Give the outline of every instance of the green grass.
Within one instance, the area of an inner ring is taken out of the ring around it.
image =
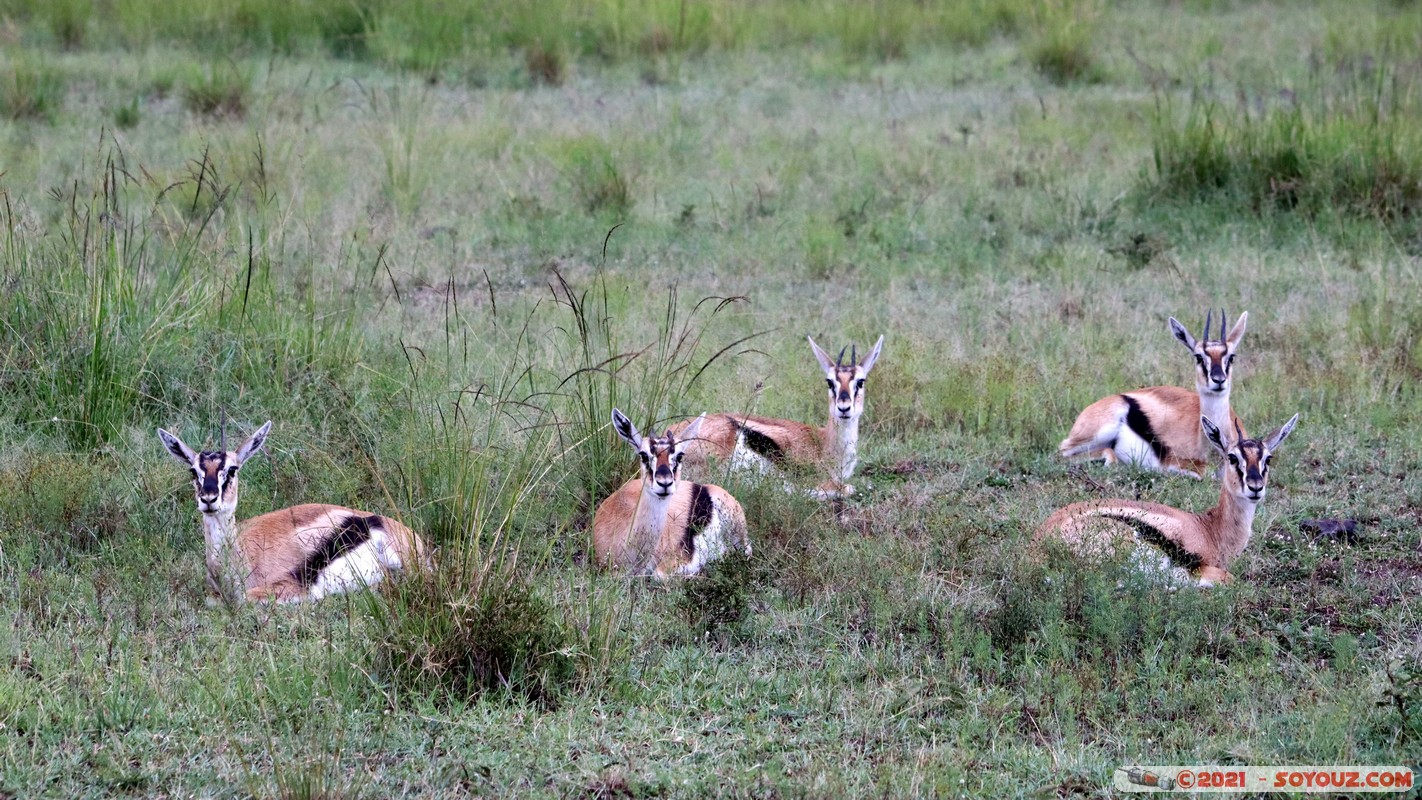
[[[1417,24],[1405,6],[1196,4],[574,3],[547,17],[533,5],[124,1],[112,9],[13,0],[0,6],[7,62],[42,78],[45,113],[0,114],[0,666],[0,796],[389,796],[453,794],[566,796],[1105,796],[1113,768],[1126,763],[1411,764],[1422,750],[1422,478],[1422,267],[1416,235]],[[1126,387],[1189,383],[1190,365],[1164,324],[1220,307],[1252,312],[1237,371],[1234,406],[1253,431],[1303,416],[1274,461],[1270,492],[1230,587],[1166,593],[1128,572],[1024,557],[1033,528],[1057,505],[1096,496],[1141,497],[1201,511],[1216,500],[1212,483],[1060,463],[1054,449],[1085,404]],[[635,472],[631,455],[605,423],[613,406],[650,428],[706,411],[737,410],[823,423],[824,384],[804,338],[864,351],[882,332],[852,499],[825,505],[732,475],[715,477],[745,506],[755,551],[698,579],[658,586],[593,571],[587,530],[597,501]],[[240,517],[304,502],[337,502],[400,518],[437,546],[434,575],[300,609],[208,608],[200,534],[188,481],[155,439],[156,426],[214,445],[225,418],[229,437],[275,420],[265,455],[244,467]],[[1360,519],[1358,541],[1314,540],[1298,523],[1317,516]],[[1040,47],[1055,37],[1092,68],[1076,76],[1043,63]],[[233,92],[241,113],[216,112]]]

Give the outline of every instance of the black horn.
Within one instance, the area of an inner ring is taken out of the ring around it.
[[[1203,332],[1202,339],[1208,340],[1209,335],[1212,322],[1212,310],[1207,308],[1207,318]]]
[[[1223,342],[1226,338],[1226,317],[1225,310],[1222,306],[1221,313],[1220,326],[1220,335],[1219,340]]]
[[[843,357],[845,352],[848,348],[843,346],[836,360],[836,366],[839,367],[843,366]]]
[[[227,452],[225,434],[226,419],[225,408],[220,411],[221,413],[220,444],[220,448],[222,452]]]
[[[857,345],[851,345],[851,366],[855,366],[858,365],[857,356]]]

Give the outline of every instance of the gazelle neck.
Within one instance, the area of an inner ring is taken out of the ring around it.
[[[230,602],[240,601],[244,595],[246,566],[239,546],[235,510],[201,515],[204,531],[209,586],[220,593]]]
[[[646,489],[647,481],[643,477],[639,492],[638,503],[633,522],[633,537],[646,537],[646,541],[653,545],[659,540],[662,530],[666,523],[670,504],[677,492],[661,497]]]
[[[852,476],[857,463],[857,444],[859,436],[859,416],[855,415],[850,420],[843,420],[831,410],[828,423],[822,431],[826,461],[833,478],[841,482],[847,481]]]
[[[1207,417],[1221,431],[1233,431],[1232,419],[1230,405],[1230,389],[1220,392],[1199,392],[1201,415]]]
[[[1214,543],[1223,564],[1228,564],[1246,548],[1252,535],[1252,524],[1259,502],[1247,500],[1236,493],[1226,481],[1221,488],[1219,504],[1202,516],[1206,531]]]

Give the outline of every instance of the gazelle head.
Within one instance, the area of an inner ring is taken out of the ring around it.
[[[613,408],[612,419],[616,432],[637,451],[644,491],[658,499],[667,499],[675,493],[681,473],[681,463],[684,457],[687,442],[696,439],[705,415],[701,415],[681,432],[679,440],[669,428],[662,437],[641,435],[630,420],[620,410]]]
[[[1256,504],[1264,499],[1272,452],[1290,435],[1298,420],[1297,413],[1279,428],[1258,440],[1244,438],[1236,423],[1233,441],[1226,440],[1224,433],[1206,417],[1201,417],[1201,424],[1209,441],[1223,456],[1227,462],[1224,477],[1225,484],[1238,498],[1246,502]]]
[[[1208,311],[1204,330],[1200,340],[1196,340],[1183,325],[1173,317],[1169,318],[1169,326],[1174,336],[1192,352],[1196,363],[1195,379],[1197,390],[1203,395],[1227,395],[1231,387],[1233,364],[1238,346],[1245,332],[1248,312],[1242,313],[1233,327],[1226,335],[1225,329],[1226,317],[1222,308],[1218,339],[1211,339],[1212,311]]]
[[[824,371],[828,392],[831,420],[838,424],[845,424],[859,420],[864,410],[866,379],[880,354],[884,339],[882,335],[862,363],[857,361],[857,351],[852,346],[841,350],[837,358],[833,359],[809,337],[807,337],[817,360]],[[844,360],[846,350],[850,351],[849,362]]]
[[[192,471],[194,488],[199,511],[206,515],[233,515],[239,498],[237,472],[244,462],[261,449],[272,424],[269,420],[235,451],[210,451],[196,452],[173,434],[161,428],[157,430],[158,436],[170,453]]]

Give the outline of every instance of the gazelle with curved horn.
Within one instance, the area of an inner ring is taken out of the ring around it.
[[[620,410],[613,408],[612,419],[616,433],[636,450],[640,464],[640,476],[625,483],[597,507],[593,523],[593,545],[596,562],[601,566],[616,568],[633,575],[651,575],[659,579],[696,574],[708,563],[736,548],[749,556],[751,548],[744,511],[736,499],[720,487],[680,480],[681,465],[688,441],[695,437],[706,416],[699,417],[688,426],[680,438],[669,429],[663,437],[643,436]]]
[[[1225,313],[1221,311],[1219,339],[1210,339],[1211,317],[1208,313],[1203,337],[1198,341],[1172,316],[1168,321],[1171,332],[1192,354],[1195,361],[1195,392],[1176,386],[1155,386],[1108,396],[1093,403],[1081,412],[1059,447],[1062,457],[1102,457],[1109,463],[1122,462],[1135,464],[1143,468],[1205,477],[1212,450],[1197,421],[1202,415],[1224,430],[1240,426],[1238,418],[1231,409],[1232,367],[1246,327],[1248,312],[1243,312],[1227,334],[1225,330]]]
[[[1104,556],[1114,553],[1118,547],[1153,546],[1168,562],[1167,567],[1186,570],[1203,588],[1231,580],[1227,566],[1249,545],[1254,515],[1265,494],[1271,456],[1292,431],[1298,421],[1298,414],[1260,440],[1246,439],[1241,428],[1235,427],[1236,439],[1230,444],[1219,429],[1207,416],[1199,419],[1205,437],[1226,462],[1218,505],[1200,515],[1160,504],[1118,499],[1073,503],[1054,512],[1036,531],[1034,542],[1056,536],[1081,555]]]
[[[225,422],[223,428],[224,450],[197,452],[162,427],[156,433],[172,456],[190,469],[206,542],[207,585],[213,596],[231,604],[252,601],[300,602],[379,583],[387,573],[427,563],[423,541],[405,526],[390,518],[335,505],[303,504],[257,516],[238,524],[234,518],[238,497],[238,470],[263,446],[272,424],[269,420],[235,451],[225,451]]]
[[[774,472],[787,465],[808,466],[825,477],[812,494],[818,497],[848,496],[856,490],[848,482],[857,466],[858,456],[859,424],[865,408],[866,381],[882,350],[884,339],[882,334],[862,363],[857,360],[857,347],[843,348],[834,360],[808,336],[808,341],[823,372],[828,391],[828,421],[822,428],[791,420],[732,413],[709,415],[699,427],[699,434],[687,449],[688,463],[700,467],[710,458],[725,460],[733,467],[765,474]],[[672,428],[685,438],[689,423],[683,423]],[[851,354],[845,362],[845,350]]]

